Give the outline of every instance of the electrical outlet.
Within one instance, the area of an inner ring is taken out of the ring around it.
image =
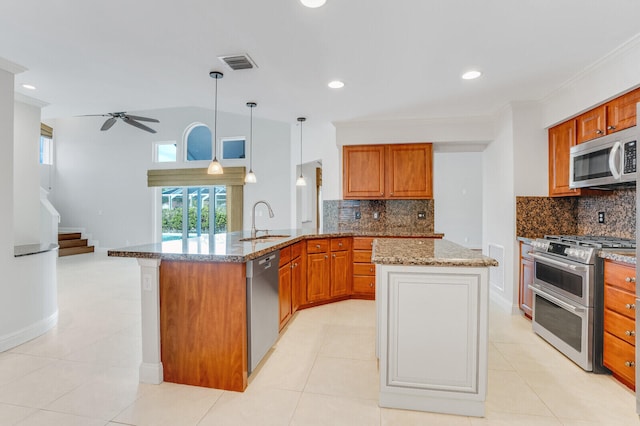
[[[362,216],[360,211],[356,211],[358,212],[355,212],[355,219],[359,220],[360,218],[361,220],[361,216]]]
[[[379,212],[373,212],[373,218],[374,220],[378,220],[379,218],[379,214],[380,216]]]
[[[605,212],[598,212],[598,223],[602,224],[605,223]]]
[[[419,211],[417,214],[417,218],[422,220],[425,219],[426,219],[426,212],[422,211]]]

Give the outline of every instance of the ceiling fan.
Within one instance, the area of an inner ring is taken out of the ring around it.
[[[139,122],[139,121],[159,123],[159,120],[152,118],[130,115],[125,112],[114,112],[112,113],[104,114],[84,115],[87,116],[98,116],[109,117],[103,124],[100,130],[105,131],[111,128],[115,123],[119,119],[130,125],[151,133],[155,133],[157,131]]]

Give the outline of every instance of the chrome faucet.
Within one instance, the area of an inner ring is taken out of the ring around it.
[[[257,232],[262,231],[269,232],[266,230],[260,230],[256,229],[255,224],[255,210],[257,205],[261,203],[266,205],[268,209],[269,217],[271,218],[275,217],[272,209],[268,202],[263,200],[261,200],[256,202],[253,206],[252,211],[252,220],[251,235],[251,239],[256,238]]]

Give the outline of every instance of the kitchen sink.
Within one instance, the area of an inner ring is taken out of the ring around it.
[[[246,238],[242,238],[238,241],[246,242],[250,241],[257,242],[273,242],[286,238],[290,237],[290,235],[280,235],[270,234],[272,235],[266,234],[268,235],[263,235],[252,238],[250,237]]]

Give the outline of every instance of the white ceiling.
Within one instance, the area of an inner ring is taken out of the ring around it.
[[[0,5],[0,56],[29,69],[16,76],[16,91],[50,104],[42,110],[44,119],[120,111],[136,111],[185,106],[213,107],[214,80],[209,77],[210,70],[220,70],[226,75],[219,82],[219,110],[248,114],[245,101],[258,102],[254,116],[294,122],[296,116],[305,115],[311,120],[338,121],[385,118],[418,118],[490,115],[510,101],[540,100],[591,64],[632,38],[639,30],[640,0],[399,0],[330,0],[320,9],[307,9],[296,0],[115,0],[100,2],[81,0],[1,0]],[[260,67],[254,70],[230,71],[217,56],[247,52]],[[479,80],[461,81],[461,73],[473,67],[485,73]],[[332,79],[342,79],[347,86],[333,91],[325,85]],[[35,92],[21,88],[23,82],[37,86]]]

